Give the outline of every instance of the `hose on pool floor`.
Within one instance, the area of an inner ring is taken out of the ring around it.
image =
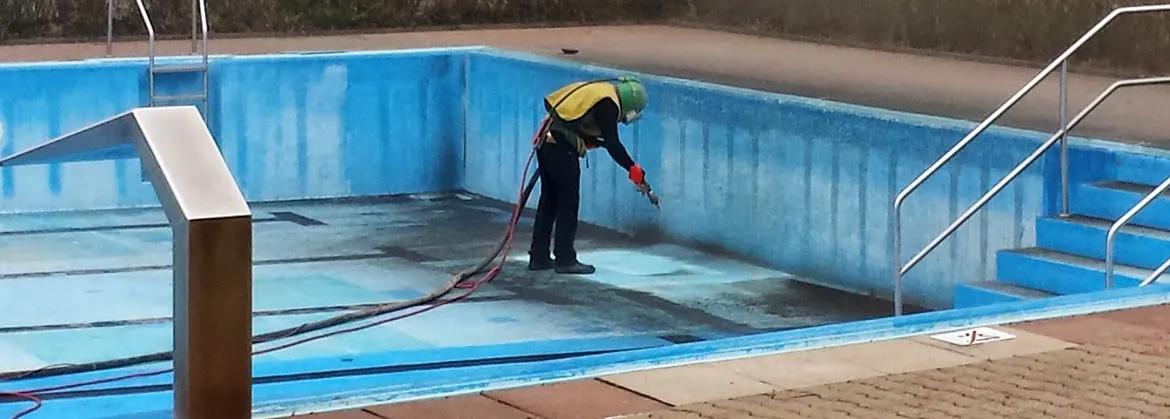
[[[507,230],[490,255],[476,265],[457,273],[444,285],[421,297],[411,300],[388,303],[366,309],[343,314],[319,321],[306,323],[297,326],[256,335],[252,339],[252,345],[284,339],[328,328],[372,318],[434,302],[457,288],[469,283],[468,280],[483,272],[503,251],[510,242],[522,211],[526,204],[539,178],[539,172],[534,172],[522,190]],[[167,351],[137,356],[82,364],[68,364],[43,368],[35,370],[0,373],[0,382],[93,372],[173,360],[174,351]],[[475,286],[491,280],[498,272],[498,267],[479,281],[469,281]],[[548,120],[546,117],[537,133],[534,142],[547,132]],[[534,148],[525,166],[525,174],[535,154]]]
[[[412,300],[393,302],[336,316],[315,322],[310,322],[294,327],[252,336],[253,345],[284,339],[328,328],[372,318],[399,311],[432,303],[458,288],[468,288],[469,292],[456,298],[464,298],[482,283],[490,282],[499,272],[506,260],[501,261],[498,267],[488,271],[479,281],[467,281],[485,270],[497,257],[506,252],[521,214],[539,178],[539,168],[521,188],[508,228],[490,255],[476,265],[455,274],[447,283],[428,294]],[[49,377],[100,371],[173,360],[174,350],[131,357],[81,364],[69,364],[49,366],[35,370],[0,373],[0,382]],[[557,108],[576,91],[593,84],[620,80],[611,78],[591,80],[577,85],[548,109],[531,141],[533,147],[522,170],[526,176],[536,155],[536,150],[548,135],[552,118],[551,111]],[[12,394],[38,393],[82,386],[96,382],[54,386],[52,390],[42,389]],[[107,382],[127,378],[159,374],[170,371],[165,370],[108,379],[98,381]],[[421,313],[420,311],[397,317],[401,318]],[[282,348],[274,348],[260,352],[267,352]],[[301,341],[283,347],[295,345]]]

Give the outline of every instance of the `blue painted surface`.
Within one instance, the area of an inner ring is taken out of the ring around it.
[[[784,270],[808,281],[871,295],[892,296],[889,211],[894,195],[966,133],[974,124],[803,98],[741,90],[690,81],[642,75],[652,98],[643,120],[620,131],[632,155],[649,172],[649,180],[663,199],[663,211],[655,214],[625,180],[624,172],[599,152],[584,176],[582,219],[624,232],[660,234],[678,241],[718,247]],[[1052,250],[1071,250],[1051,245],[1078,237],[1075,232],[1053,232],[1037,241],[1037,226],[1059,211],[1059,150],[1053,148],[909,273],[903,282],[907,302],[935,308],[955,306],[954,296],[990,279],[1021,285],[1054,275],[1030,268],[1062,270],[1075,264],[996,259],[1001,250],[1040,247]],[[467,148],[486,150],[466,156],[467,190],[504,200],[510,199],[526,151],[519,139],[538,122],[541,94],[569,81],[621,75],[615,70],[546,60],[521,54],[470,54]],[[992,127],[914,193],[903,208],[903,261],[916,253],[1037,146],[1048,134]],[[1170,173],[1170,157],[1165,152],[1074,137],[1070,141],[1070,196],[1072,213],[1114,220]],[[1170,254],[1124,234],[1120,251],[1139,247],[1121,262],[1141,261],[1140,267],[1156,266]],[[1133,220],[1133,224],[1170,229],[1170,201],[1160,200]],[[1092,290],[1092,269],[1081,266],[1081,275],[1045,289]],[[1097,244],[1091,237],[1075,245],[1085,249],[1104,244],[1103,235]],[[1098,257],[1090,251],[1070,255]],[[1108,182],[1135,183],[1124,188]]]
[[[493,390],[661,367],[834,346],[934,333],[940,333],[974,327],[1035,320],[1169,303],[1170,297],[1165,284],[1147,288],[1133,288],[928,313],[702,342],[667,346],[649,346],[638,349],[640,342],[633,341],[611,347],[625,351],[568,359],[517,364],[336,378],[276,384],[258,384],[255,392],[257,417],[281,417],[323,410]],[[91,398],[49,403],[44,411],[45,417],[163,418],[171,413],[169,391],[138,395]],[[384,354],[364,354],[348,360],[358,365],[377,365],[385,359]],[[268,371],[282,373],[295,370],[295,366],[285,364]],[[318,360],[308,364],[336,365],[337,360]],[[166,382],[165,377],[129,383]],[[67,380],[41,380],[49,385]],[[256,372],[264,370],[264,363],[257,363]],[[135,371],[154,371],[150,368],[140,368]],[[90,414],[104,411],[105,416]],[[87,378],[100,378],[100,373]]]
[[[1080,184],[1070,190],[1070,209],[1075,213],[1110,220],[1117,220],[1128,211],[1154,188],[1142,187],[1123,189],[1117,186],[1109,184]],[[1159,198],[1132,219],[1130,223],[1134,225],[1150,227],[1165,230],[1170,229],[1170,200]],[[1170,175],[1164,167],[1160,172]]]
[[[1105,290],[1103,263],[1094,260],[1075,258],[1057,253],[1034,249],[1004,250],[997,255],[998,271],[998,280],[1007,282],[1030,288],[1062,295]],[[1115,287],[1133,287],[1146,277],[1140,271],[1122,266],[1115,271]]]
[[[961,284],[956,286],[954,304],[955,308],[964,308],[1004,303],[1007,303],[1030,299],[1030,296],[1015,290],[1008,290],[998,284],[987,282],[968,284]]]
[[[775,326],[769,314],[710,305],[710,295],[750,294],[743,284],[782,284],[792,277],[865,293],[890,295],[889,207],[895,193],[974,126],[970,123],[644,75],[652,103],[642,122],[622,129],[623,140],[663,199],[663,212],[654,212],[604,153],[592,153],[583,179],[583,220],[628,233],[664,236],[675,242],[718,247],[767,265],[750,269],[716,258],[661,249],[595,249],[581,254],[605,265],[594,285],[637,291],[686,307],[698,307],[745,327]],[[713,341],[671,346],[647,328],[602,323],[545,307],[485,300],[447,308],[447,317],[398,324],[258,358],[256,375],[267,376],[414,360],[556,352],[570,348],[648,349],[569,360],[334,378],[256,386],[257,409],[274,415],[345,402],[359,403],[435,396],[695,361],[816,347],[1165,302],[1167,287],[1102,291],[1100,224],[1056,220],[1059,167],[1053,151],[1021,177],[906,277],[907,301],[933,307],[961,306],[965,309],[732,338],[717,328],[697,327],[687,332]],[[566,82],[622,74],[617,71],[481,49],[213,58],[209,126],[250,202],[462,190],[513,202],[531,136],[542,113],[540,97]],[[17,327],[53,322],[135,319],[170,312],[167,274],[170,232],[157,226],[117,232],[52,233],[0,237],[0,275],[41,275],[37,283],[6,279],[0,299],[2,326]],[[145,62],[119,59],[64,63],[0,65],[0,156],[12,153],[145,103]],[[0,169],[0,212],[21,213],[0,219],[0,232],[101,225],[102,219],[30,213],[157,205],[135,159],[119,159]],[[445,278],[448,261],[408,266],[392,262],[272,266],[257,270],[258,310],[363,303],[416,296]],[[922,247],[1038,144],[1045,134],[995,128],[984,135],[911,197],[904,211],[904,256]],[[278,221],[256,230],[256,261],[272,262],[291,257],[374,257],[388,227],[370,227],[373,219],[410,231],[432,223],[376,205],[297,209],[300,216],[331,217],[329,234]],[[1071,149],[1072,209],[1081,216],[1115,217],[1141,196],[1100,182],[1121,181],[1150,187],[1170,172],[1170,157],[1145,149],[1074,138]],[[170,327],[165,323],[81,333],[38,331],[3,336],[0,351],[7,367],[96,359],[167,348]],[[169,392],[53,402],[41,413],[47,417],[170,417]],[[1121,236],[1119,266],[1117,287],[1131,287],[1166,255],[1168,232],[1132,229]],[[45,313],[27,304],[22,287],[65,290],[57,300],[71,309]],[[165,223],[159,212],[142,211],[107,220],[109,226]],[[315,314],[256,318],[257,332],[323,317]],[[160,94],[190,89],[198,78],[179,74],[160,81]],[[1139,225],[1170,228],[1161,202],[1136,220]],[[144,272],[54,276],[54,272],[128,268]],[[431,236],[393,235],[423,248],[440,245]],[[450,324],[454,317],[474,333],[455,336],[434,322]],[[488,208],[483,224],[501,223],[507,213]],[[113,387],[169,382],[168,376],[109,385]],[[81,310],[97,293],[110,304]],[[501,288],[488,296],[508,299],[516,293]],[[115,150],[86,158],[125,157]],[[102,346],[102,339],[134,346]],[[61,349],[61,341],[85,342]]]
[[[1107,234],[1112,223],[1103,219],[1046,217],[1037,221],[1037,246],[1067,254],[1100,260],[1104,260]],[[1161,265],[1170,255],[1170,232],[1131,226],[1122,228],[1115,237],[1115,246],[1114,255],[1116,263],[1147,269],[1154,269]]]
[[[892,296],[889,209],[894,194],[971,128],[971,123],[645,75],[652,102],[643,121],[621,130],[627,146],[663,199],[663,211],[654,212],[604,153],[592,153],[583,183],[582,219],[624,232],[658,234],[679,242],[718,247],[821,284],[872,295]],[[623,74],[617,71],[506,52],[474,49],[214,57],[212,61],[210,126],[249,201],[462,190],[514,202],[530,137],[543,111],[540,97],[566,82]],[[8,154],[145,102],[143,60],[118,60],[0,66],[0,123],[5,126],[0,154]],[[908,302],[936,308],[951,307],[954,287],[995,278],[997,250],[1035,246],[1037,219],[1055,211],[1056,153],[1048,154],[907,275],[905,287]],[[134,158],[0,169],[0,211],[65,210],[156,204]],[[904,254],[908,259],[1030,151],[1045,134],[993,128],[913,195],[904,209]],[[1074,138],[1071,149],[1074,207],[1100,205],[1104,212],[1080,211],[1089,215],[1116,214],[1135,196],[1080,197],[1102,179],[1152,183],[1170,164],[1147,151]],[[197,76],[171,75],[159,84],[163,94],[191,87]],[[82,98],[98,96],[112,98],[90,107]],[[1152,207],[1137,222],[1165,212]]]
[[[459,52],[445,50],[355,54],[296,55],[213,58],[211,65],[209,126],[246,197],[251,201],[412,193],[458,189],[461,180],[463,71]],[[0,154],[5,156],[146,103],[146,61],[140,60],[99,60],[65,63],[0,65]],[[0,212],[16,212],[152,206],[158,203],[152,189],[142,179],[137,158],[0,168]],[[179,93],[176,89],[198,88],[199,79],[188,75],[169,75],[159,81],[159,94]]]
[[[641,121],[620,131],[629,151],[646,170],[662,201],[662,213],[653,211],[627,181],[624,172],[603,153],[593,153],[589,169],[584,170],[582,219],[625,232],[657,231],[675,240],[721,247],[822,284],[879,295],[891,295],[889,207],[895,193],[968,131],[971,124],[795,97],[747,91],[682,80],[643,76],[650,94],[650,107]],[[547,62],[518,55],[502,58],[472,53],[469,64],[466,190],[499,199],[512,200],[528,137],[538,121],[541,95],[566,82],[621,74],[592,67]],[[994,251],[1033,243],[1034,219],[1044,211],[1043,175],[1039,166],[1030,170],[906,278],[907,300],[933,307],[949,307],[954,285],[986,279],[994,275]],[[1004,173],[1033,149],[1040,134],[994,128],[921,189],[905,208],[902,218],[913,222],[904,234],[906,253],[922,247]]]

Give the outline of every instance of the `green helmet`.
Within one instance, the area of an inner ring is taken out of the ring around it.
[[[641,115],[648,102],[648,97],[645,88],[636,76],[625,76],[620,78],[617,86],[617,90],[620,102],[623,123],[629,124],[638,119]]]

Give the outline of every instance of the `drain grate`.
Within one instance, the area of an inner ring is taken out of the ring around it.
[[[984,327],[935,335],[930,338],[960,346],[970,346],[999,341],[1014,339],[1014,335],[995,329]]]

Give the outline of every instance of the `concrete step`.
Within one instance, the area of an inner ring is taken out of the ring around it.
[[[1106,257],[1106,238],[1113,221],[1087,216],[1073,215],[1068,217],[1045,217],[1037,220],[1036,241],[1037,247],[1067,254],[1103,261]],[[1147,269],[1155,269],[1170,257],[1170,231],[1127,225],[1120,230],[1115,239],[1114,255],[1116,263]]]
[[[1153,186],[1126,182],[1108,181],[1098,183],[1073,185],[1069,192],[1070,212],[1106,220],[1117,220],[1143,198],[1148,193],[1153,190]],[[1170,193],[1157,199],[1131,220],[1129,224],[1164,230],[1170,230]]]
[[[953,305],[955,309],[1019,301],[1023,300],[1047,298],[1057,295],[1049,292],[1023,287],[1013,284],[997,281],[984,281],[970,284],[961,284],[956,286]]]
[[[1104,269],[1104,261],[1038,248],[1002,250],[996,256],[997,280],[1030,289],[1040,290],[1059,295],[1065,295],[1092,292],[1105,290]],[[1135,287],[1153,271],[1119,264],[1114,269],[1114,288]],[[1168,275],[1164,274],[1160,280],[1165,282]]]

